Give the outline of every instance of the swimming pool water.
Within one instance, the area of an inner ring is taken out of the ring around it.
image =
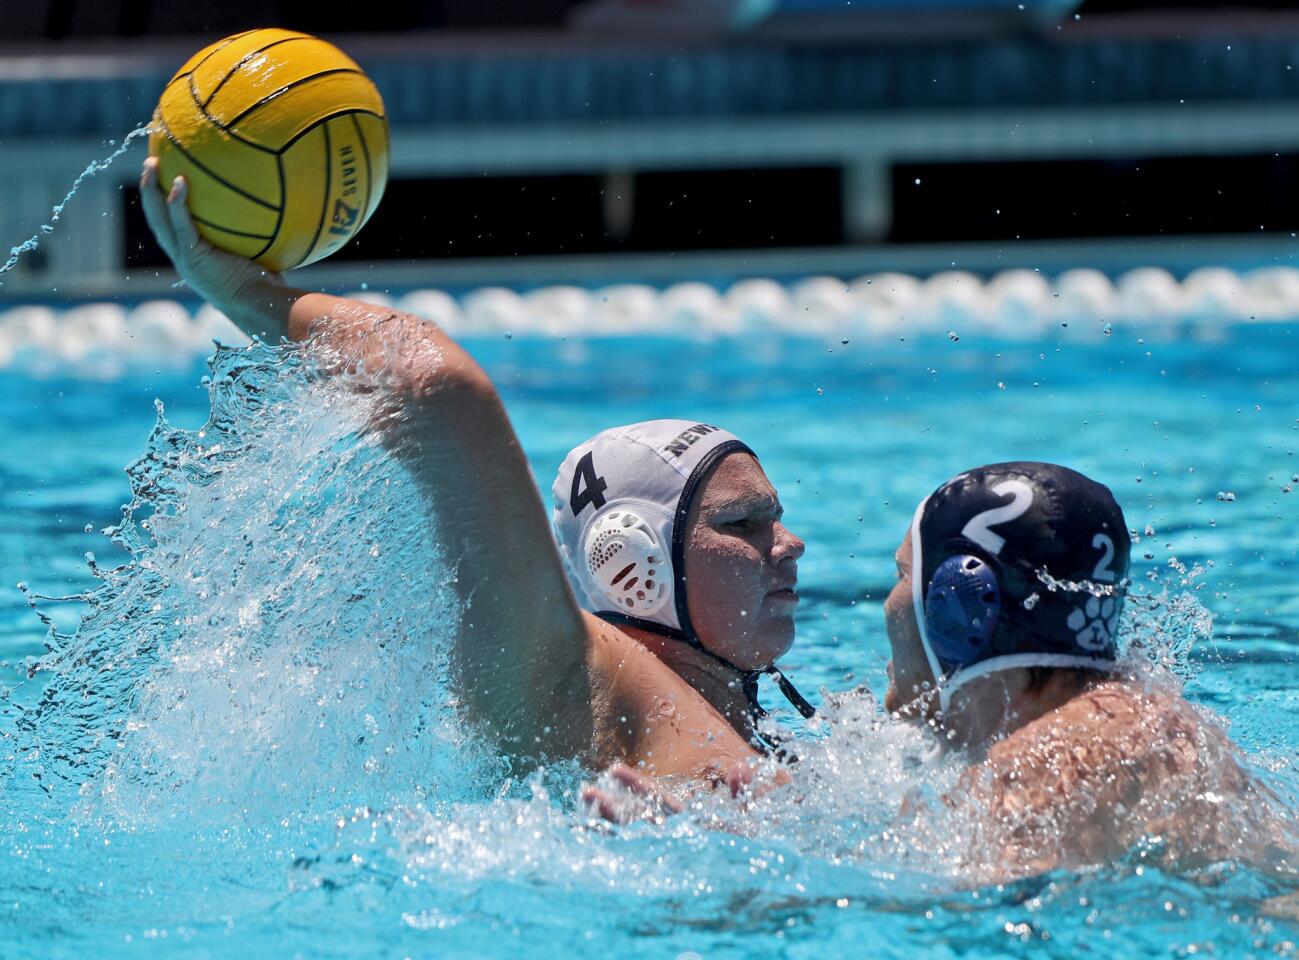
[[[26,682],[27,658],[43,655],[45,628],[14,584],[51,596],[93,587],[86,551],[105,569],[127,558],[101,534],[132,495],[122,469],[146,451],[157,396],[175,426],[198,429],[210,414],[203,368],[161,374],[142,367],[108,383],[1,372],[0,683],[4,683],[0,844],[0,939],[3,956],[591,956],[700,957],[808,956],[1272,956],[1293,954],[1296,926],[1260,915],[1261,900],[1291,890],[1283,880],[1229,865],[1188,879],[1145,867],[1139,851],[1120,865],[971,890],[925,850],[878,846],[909,757],[924,748],[922,735],[883,723],[864,700],[865,733],[839,743],[867,762],[822,785],[826,796],[732,821],[733,831],[711,831],[695,816],[616,829],[590,825],[572,798],[581,772],[560,768],[498,788],[490,759],[464,754],[465,783],[440,759],[436,728],[405,729],[374,707],[416,693],[417,658],[393,659],[347,633],[347,598],[320,587],[313,629],[311,673],[284,675],[307,686],[326,675],[344,703],[321,706],[321,730],[266,701],[295,696],[289,681],[241,687],[239,632],[174,585],[158,595],[171,645],[148,656],[190,658],[167,675],[99,646],[103,684],[75,687],[87,708],[55,702],[39,715],[83,749],[98,722],[130,701],[133,761],[152,764],[149,781],[120,770],[115,794],[99,774],[72,796],[48,773],[69,758],[30,756],[31,720],[47,671]],[[892,554],[920,497],[961,468],[1002,459],[1046,459],[1068,464],[1112,486],[1135,532],[1134,575],[1149,592],[1191,593],[1216,619],[1190,653],[1188,696],[1222,717],[1256,769],[1296,806],[1299,489],[1299,354],[1292,326],[1225,327],[1210,341],[1164,341],[1130,328],[1087,337],[1076,331],[1026,343],[961,333],[854,342],[851,337],[554,339],[490,337],[467,341],[499,386],[542,488],[570,446],[610,424],[663,416],[724,424],[755,447],[808,551],[801,565],[799,640],[783,664],[807,695],[865,685],[880,694],[887,652],[879,606],[892,581]],[[364,533],[367,497],[385,510],[373,549],[403,543],[414,514],[372,452],[322,442],[329,473],[361,494],[335,498],[327,481],[308,481],[273,514],[221,499],[222,491],[291,488],[314,467],[253,433],[219,478],[204,477],[184,492],[208,523],[180,555],[238,583],[246,556],[216,552],[211,543],[271,525],[291,533],[294,514]],[[209,669],[252,716],[284,723],[274,748],[293,760],[284,768],[210,723],[223,693],[203,678]],[[442,602],[417,579],[375,607],[382,625],[396,607]],[[75,627],[82,604],[39,603],[65,633]],[[441,559],[413,553],[409,565],[380,566],[368,586]],[[137,644],[130,623],[98,627],[103,643]],[[293,415],[257,407],[240,415],[273,429]],[[345,578],[341,566],[304,580],[287,566],[277,575],[297,585]],[[440,721],[412,708],[411,725]],[[370,757],[365,737],[393,752]],[[450,736],[445,755],[472,748]]]

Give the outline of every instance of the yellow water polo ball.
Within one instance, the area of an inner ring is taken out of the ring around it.
[[[358,65],[335,46],[307,34],[279,29],[258,29],[228,37],[198,52],[169,80],[155,112],[149,142],[149,155],[159,157],[159,187],[167,191],[178,174],[189,181],[189,210],[201,235],[217,247],[255,260],[274,271],[286,270],[315,262],[335,252],[359,231],[377,207],[387,182],[389,143],[387,123],[379,91]]]

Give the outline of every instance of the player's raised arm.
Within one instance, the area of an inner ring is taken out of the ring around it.
[[[427,496],[463,608],[455,664],[460,680],[457,691],[472,717],[484,723],[507,750],[517,755],[581,753],[591,744],[591,702],[587,666],[587,626],[571,595],[529,467],[494,387],[476,362],[436,325],[390,309],[291,288],[276,274],[209,245],[198,235],[186,207],[186,184],[179,177],[165,200],[158,187],[156,161],[149,160],[141,180],[143,207],[154,234],[188,285],[251,336],[308,340],[338,369],[365,369],[391,398],[384,415],[385,441],[399,453]]]

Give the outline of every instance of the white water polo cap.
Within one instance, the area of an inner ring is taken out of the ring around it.
[[[683,564],[685,518],[703,480],[721,458],[732,452],[752,453],[750,448],[729,432],[707,424],[683,420],[654,420],[607,429],[569,452],[553,485],[552,527],[580,603],[589,611],[691,640],[695,639],[687,608]]]

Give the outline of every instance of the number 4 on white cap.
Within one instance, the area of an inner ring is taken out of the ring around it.
[[[587,506],[593,504],[597,510],[605,506],[606,500],[603,494],[607,487],[606,479],[595,474],[592,453],[589,452],[577,463],[570,493],[570,507],[575,517]]]

